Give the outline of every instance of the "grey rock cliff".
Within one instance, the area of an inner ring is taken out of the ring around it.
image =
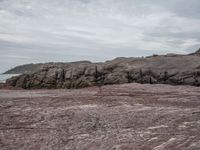
[[[200,57],[197,55],[164,55],[162,56],[153,56],[145,58],[119,58],[103,63],[93,63],[84,61],[69,63],[51,64],[45,65],[40,69],[34,73],[26,74],[21,75],[7,80],[7,84],[17,87],[21,87],[26,89],[47,88],[81,88],[91,86],[99,86],[109,84],[113,84],[132,83],[134,82],[139,83],[162,84],[185,85],[189,85],[200,86]]]

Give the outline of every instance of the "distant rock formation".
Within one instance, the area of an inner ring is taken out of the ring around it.
[[[86,61],[75,62],[69,63],[50,63],[43,65],[40,69],[35,72],[27,74],[23,74],[19,76],[8,79],[6,83],[15,87],[19,87],[27,89],[54,88],[81,88],[91,86],[99,86],[109,84],[114,84],[131,83],[135,82],[138,83],[161,84],[184,85],[189,85],[200,86],[200,55],[164,55],[162,56],[154,56],[143,58],[117,58],[111,61],[108,61],[104,63],[93,63]]]
[[[4,74],[23,74],[25,73],[29,74],[27,73],[32,73],[38,70],[42,67],[43,64],[39,63],[41,64],[31,64],[21,65],[11,69],[5,72]]]

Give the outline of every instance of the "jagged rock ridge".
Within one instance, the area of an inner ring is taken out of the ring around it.
[[[119,58],[103,63],[93,63],[85,61],[79,62],[67,63],[53,64],[49,64],[44,66],[39,70],[33,73],[28,74],[24,74],[7,80],[7,84],[17,87],[21,87],[26,89],[45,88],[81,88],[91,86],[111,84],[133,83],[134,82],[139,83],[162,84],[185,85],[189,85],[200,86],[200,57],[197,55],[166,55],[164,56],[154,56],[143,58]]]

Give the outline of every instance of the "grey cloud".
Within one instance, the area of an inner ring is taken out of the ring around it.
[[[195,39],[199,41],[200,43],[200,32],[193,32],[195,31],[191,32],[186,33],[188,32],[169,32],[163,31],[161,32],[155,32],[149,33],[149,36],[152,37],[159,37],[157,38],[162,37],[171,38],[171,37],[184,40],[187,39]]]
[[[167,10],[174,13],[179,16],[184,17],[194,18],[199,19],[200,11],[200,4],[199,0],[188,0],[190,1],[184,0],[150,0],[144,0],[138,1],[136,0],[139,4],[150,5],[162,7],[162,9]]]
[[[1,71],[2,66],[7,66],[30,62],[55,61],[71,61],[83,59],[88,59],[94,61],[102,61],[119,56],[145,56],[154,53],[162,54],[171,52],[184,53],[188,52],[188,49],[196,48],[200,44],[199,27],[200,21],[199,16],[200,0],[169,0],[167,1],[155,0],[81,0],[23,0],[0,0],[0,57],[1,61],[0,70]]]
[[[164,3],[165,7],[167,6],[169,9],[180,16],[185,17],[191,17],[199,19],[200,13],[200,4],[199,0],[192,0],[188,1],[178,0],[169,0]]]

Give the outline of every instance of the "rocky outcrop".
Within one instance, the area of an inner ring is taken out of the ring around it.
[[[164,56],[153,56],[145,58],[119,58],[103,63],[93,63],[86,61],[77,62],[69,63],[51,64],[45,65],[40,69],[34,73],[26,74],[21,75],[7,80],[7,84],[17,87],[21,87],[27,89],[50,88],[81,88],[91,86],[99,86],[108,84],[112,84],[133,83],[133,82],[140,83],[161,84],[185,85],[189,85],[200,86],[200,57],[197,55],[166,55]]]

